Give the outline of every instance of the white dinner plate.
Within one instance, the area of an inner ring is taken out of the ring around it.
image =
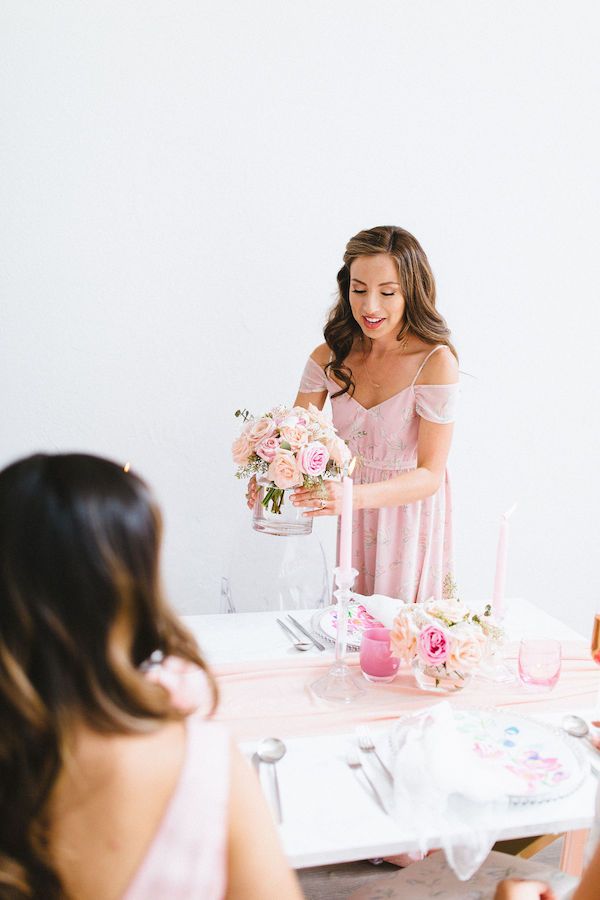
[[[360,601],[353,600],[348,603],[347,628],[347,650],[359,650],[363,631],[369,628],[383,627],[381,623],[370,615]],[[316,611],[311,620],[311,626],[318,635],[331,643],[335,643],[337,631],[337,605],[335,604]]]
[[[561,798],[575,791],[582,783],[589,772],[589,761],[576,740],[553,726],[509,711],[480,709],[453,709],[453,715],[458,732],[467,737],[475,766],[483,765],[489,769],[490,779],[501,774],[503,782],[509,784],[509,798],[511,803],[518,804],[544,802]],[[403,716],[389,733],[389,741],[393,751],[403,731]]]

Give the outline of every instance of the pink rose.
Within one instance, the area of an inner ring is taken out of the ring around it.
[[[248,434],[245,430],[232,444],[232,457],[235,464],[240,465],[245,465],[248,461],[253,451],[251,442],[249,441]]]
[[[205,673],[195,665],[178,657],[168,656],[162,663],[153,665],[149,669],[145,674],[148,680],[159,684],[168,691],[173,707],[185,714],[189,714],[197,710],[200,705],[208,696],[208,685]]]
[[[327,449],[320,441],[314,441],[301,448],[298,454],[298,463],[302,472],[311,477],[317,477],[324,474],[329,458],[329,454]]]
[[[447,660],[450,648],[447,634],[440,628],[431,624],[421,632],[418,639],[418,647],[419,653],[423,661],[428,665],[439,665],[443,663]]]
[[[279,449],[276,452],[275,456],[268,469],[267,476],[276,486],[282,489],[286,489],[301,485],[303,482],[303,476],[300,470],[295,456],[292,451]]]
[[[270,464],[275,457],[276,453],[279,448],[280,442],[278,438],[273,436],[265,438],[258,443],[255,448],[255,451],[258,456]]]
[[[263,417],[252,423],[248,429],[248,437],[252,444],[256,445],[264,439],[269,437],[275,432],[275,421],[270,417]]]

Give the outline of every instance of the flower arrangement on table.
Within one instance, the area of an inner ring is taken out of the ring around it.
[[[344,441],[338,436],[331,420],[314,405],[310,403],[309,408],[276,406],[259,418],[254,417],[246,410],[237,410],[235,415],[244,421],[242,432],[232,445],[233,462],[238,466],[236,477],[242,479],[255,475],[268,483],[261,502],[265,508],[276,514],[281,513],[285,490],[298,487],[313,488],[321,484],[326,477],[339,477],[350,460],[351,453]]]
[[[419,604],[405,604],[395,617],[390,635],[392,654],[411,665],[419,686],[429,689],[449,688],[461,689],[503,639],[503,630],[493,622],[491,606],[487,605],[482,613],[472,612],[455,594],[455,586],[451,579],[447,579],[445,592],[449,596],[437,600],[431,599]]]

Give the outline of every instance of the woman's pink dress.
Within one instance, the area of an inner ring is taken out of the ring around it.
[[[411,602],[421,602],[432,596],[441,597],[446,576],[452,573],[452,537],[450,485],[447,472],[438,492],[426,499],[398,507],[354,510],[352,564],[359,573],[353,589],[366,595],[378,593]],[[331,398],[334,426],[358,460],[353,476],[355,483],[365,484],[384,481],[416,467],[417,443],[420,418],[442,424],[454,422],[459,385],[425,385],[415,384],[427,361],[442,346],[436,346],[417,370],[410,385],[376,406],[366,409],[347,393],[337,397],[331,397],[340,388],[311,357],[306,364],[299,390],[305,393],[327,391]]]
[[[187,741],[185,758],[179,780],[163,818],[143,861],[124,895],[123,900],[159,900],[222,900],[226,892],[226,860],[228,825],[229,779],[229,741],[226,731],[219,725],[191,715],[186,721]]]

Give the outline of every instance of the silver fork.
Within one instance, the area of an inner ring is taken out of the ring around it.
[[[361,771],[377,803],[384,813],[387,814],[387,810],[378,791],[366,772],[357,754],[353,751],[349,751],[347,754],[346,759],[347,764],[355,773],[358,779],[359,772]]]
[[[380,756],[370,735],[366,729],[358,727],[356,732],[358,743],[361,750],[368,753],[373,753],[387,777],[389,781],[393,784],[393,776],[391,772]]]

